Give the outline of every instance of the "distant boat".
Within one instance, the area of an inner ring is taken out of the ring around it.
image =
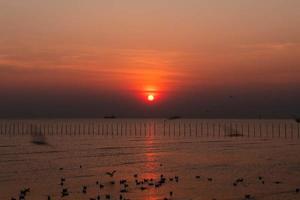
[[[239,132],[236,128],[234,128],[231,126],[226,126],[224,132],[225,130],[225,136],[228,137],[243,137],[243,134]]]
[[[48,144],[46,140],[46,137],[42,135],[35,135],[37,136],[33,136],[31,142],[32,143],[38,145],[47,145]]]
[[[46,138],[43,134],[40,128],[39,128],[35,126],[33,126],[35,127],[31,129],[35,131],[32,134],[32,138],[31,143],[38,145],[46,145],[48,144]]]
[[[109,115],[111,116],[104,116],[105,119],[115,119],[117,117],[113,115]]]
[[[182,117],[178,116],[172,116],[167,119],[171,120],[180,119]]]

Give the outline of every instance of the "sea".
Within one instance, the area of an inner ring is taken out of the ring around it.
[[[162,119],[117,119],[0,119],[0,200],[24,199],[29,200],[94,200],[98,199],[129,200],[224,200],[263,199],[274,200],[300,199],[300,124],[291,119],[182,119],[178,118]]]

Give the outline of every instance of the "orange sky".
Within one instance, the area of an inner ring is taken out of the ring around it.
[[[58,89],[73,90],[79,89],[98,94],[106,92],[127,94],[131,98],[138,99],[151,88],[166,102],[181,94],[191,94],[195,89],[200,93],[211,91],[221,91],[227,88],[242,90],[252,88],[290,88],[300,83],[300,0],[230,0],[226,1],[214,0],[155,0],[151,1],[131,0],[114,0],[106,1],[90,0],[86,1],[78,0],[71,1],[65,0],[28,0],[24,1],[12,0],[0,0],[0,90],[11,91],[23,88],[29,91],[43,90],[54,91]]]

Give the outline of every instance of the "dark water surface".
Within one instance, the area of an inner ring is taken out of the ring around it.
[[[128,199],[209,199],[245,199],[245,195],[249,194],[252,199],[300,199],[300,193],[296,193],[296,188],[300,188],[300,141],[298,137],[298,124],[292,121],[268,120],[257,121],[191,120],[168,121],[158,120],[101,120],[92,122],[93,126],[89,127],[90,121],[81,120],[60,121],[62,120],[50,121],[41,120],[27,122],[27,130],[22,126],[11,128],[12,121],[1,121],[2,126],[0,140],[0,199],[19,198],[20,189],[30,188],[30,192],[26,194],[26,199],[38,200],[45,199],[49,196],[53,199],[85,199],[96,198],[99,194],[101,199],[105,199],[105,195],[110,194],[110,199],[120,199],[120,194]],[[54,124],[72,124],[73,129],[67,129],[50,127]],[[149,184],[152,178],[154,184],[161,180],[161,175],[166,178],[166,182],[159,187]],[[126,193],[119,193],[125,187],[118,182],[122,179],[127,179],[128,187]],[[62,188],[68,188],[69,196],[61,197]],[[33,143],[34,139],[41,136],[44,143]],[[141,181],[148,178],[150,181],[137,185],[135,180]],[[111,177],[105,173],[116,170],[115,176]],[[66,179],[63,186],[60,185],[62,177]],[[83,186],[87,186],[86,193],[82,192]],[[174,180],[178,175],[178,183]],[[81,126],[81,131],[75,129]],[[243,178],[240,182],[235,180]],[[105,187],[100,188],[99,183]],[[275,128],[280,126],[280,131]],[[25,123],[19,121],[14,123]],[[248,128],[250,122],[250,133]],[[110,183],[115,180],[115,184]]]

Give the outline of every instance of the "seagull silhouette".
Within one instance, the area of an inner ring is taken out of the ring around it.
[[[105,173],[111,177],[113,177],[116,172],[116,170],[111,171],[113,172],[107,172]]]

